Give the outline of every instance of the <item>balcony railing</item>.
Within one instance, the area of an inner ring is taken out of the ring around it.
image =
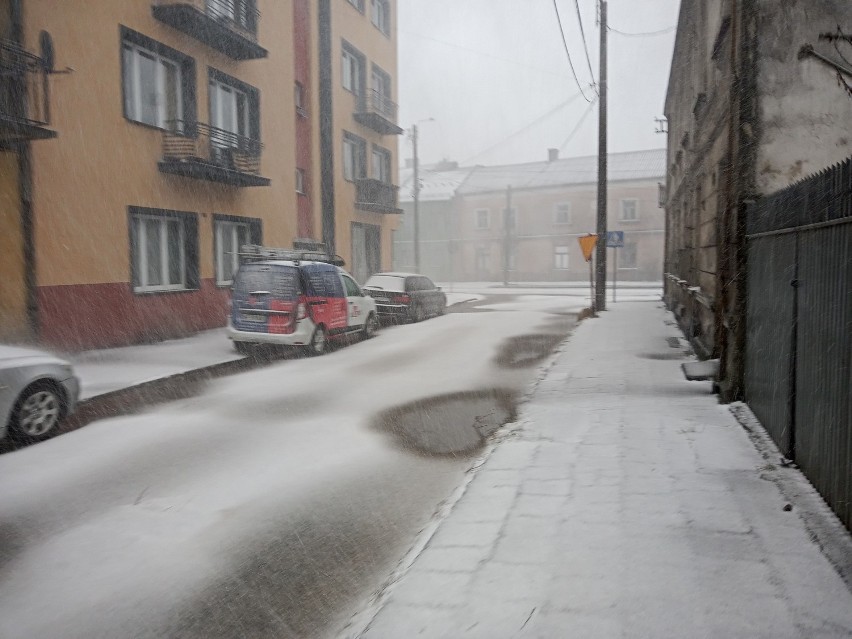
[[[366,178],[356,180],[356,208],[366,211],[399,214],[403,211],[398,207],[397,199],[399,187],[379,180]]]
[[[46,128],[50,123],[49,82],[48,78],[49,70],[44,60],[40,57],[27,51],[14,42],[0,39],[0,141],[47,139],[56,136],[56,132]]]
[[[354,114],[355,120],[364,125],[380,133],[399,135],[404,130],[397,125],[397,115],[398,109],[397,104],[390,100],[385,94],[375,90],[369,90],[361,101],[358,112]]]
[[[188,123],[181,121],[171,122],[171,130],[163,131],[163,159],[157,164],[161,172],[237,186],[269,186],[270,180],[259,175],[262,145],[259,141],[202,123]]]
[[[189,35],[236,60],[245,60],[263,58],[269,53],[257,43],[257,27],[260,15],[257,9],[255,0],[155,0],[152,12],[155,18]]]

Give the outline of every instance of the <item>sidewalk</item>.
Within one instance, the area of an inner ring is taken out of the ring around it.
[[[354,620],[348,635],[376,639],[412,637],[668,638],[836,638],[852,636],[852,593],[810,537],[797,502],[790,510],[775,481],[779,474],[799,474],[766,462],[727,407],[718,405],[709,383],[684,381],[678,355],[666,339],[680,336],[660,302],[615,305],[599,318],[584,321],[571,337],[523,410],[517,432],[498,445],[408,570],[380,596],[373,608]],[[852,548],[848,534],[834,518],[832,532],[840,548]]]

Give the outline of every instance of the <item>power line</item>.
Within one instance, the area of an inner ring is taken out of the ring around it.
[[[488,153],[513,138],[525,132],[538,124],[573,102],[577,98],[583,93],[578,93],[566,100],[532,122],[526,125],[520,129],[510,134],[497,142],[490,147],[476,154],[461,162],[460,164],[464,165],[477,158]]]
[[[608,31],[624,36],[631,37],[649,37],[662,35],[670,33],[676,30],[678,26],[673,26],[668,28],[656,31],[646,32],[625,32],[608,26]]]
[[[572,73],[580,93],[587,102],[591,102],[591,100],[586,96],[580,83],[573,64],[568,47],[567,42],[561,20],[558,7],[556,0],[553,0],[553,4],[557,19],[563,44]]]
[[[579,4],[579,0],[575,0],[575,3],[580,31],[588,67],[592,81],[594,86],[595,81],[595,77],[592,68],[583,25]]]
[[[400,29],[399,32],[405,34],[417,37],[447,46],[492,59],[530,69],[535,70],[548,75],[556,75],[560,76],[562,75],[533,65],[526,64],[511,59],[498,56],[450,42],[422,34]]]
[[[559,148],[561,153],[565,148],[577,133],[588,116],[597,100],[593,99],[589,104],[586,110],[581,117],[574,128]]]

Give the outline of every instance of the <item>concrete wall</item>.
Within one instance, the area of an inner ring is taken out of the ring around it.
[[[848,35],[852,30],[852,4],[847,0],[759,0],[758,5],[759,37],[757,88],[759,95],[757,174],[757,187],[760,194],[773,193],[804,177],[841,161],[852,155],[852,100],[838,83],[836,71],[811,57],[798,60],[799,49],[807,43],[826,56],[849,66],[831,44],[818,41],[819,33],[835,33],[839,24]],[[852,59],[852,46],[841,43],[837,45],[847,60]]]

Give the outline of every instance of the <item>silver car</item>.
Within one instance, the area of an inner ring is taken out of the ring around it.
[[[73,412],[79,398],[80,385],[70,363],[44,352],[28,348],[0,345],[0,439],[7,436],[20,444],[44,440],[55,434],[62,419]]]

